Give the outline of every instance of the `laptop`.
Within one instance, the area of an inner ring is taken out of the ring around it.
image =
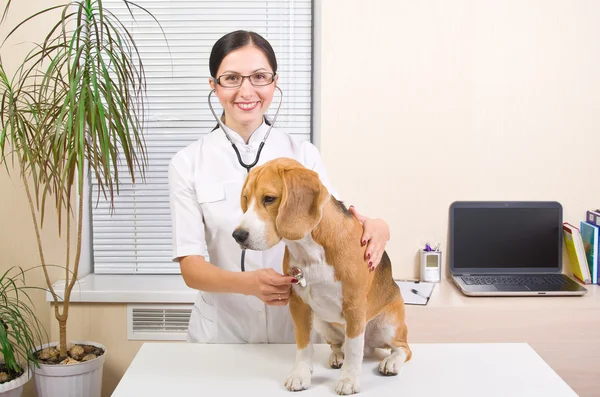
[[[588,290],[569,277],[562,274],[562,249],[563,245],[562,226],[562,205],[556,202],[478,201],[458,201],[451,204],[449,218],[450,227],[449,236],[450,273],[455,284],[467,296],[509,296],[582,295]]]

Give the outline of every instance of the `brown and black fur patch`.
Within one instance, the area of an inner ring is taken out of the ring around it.
[[[331,200],[337,209],[339,209],[344,215],[348,216],[352,216],[352,214],[346,207],[342,201],[338,200],[332,195],[331,196]]]

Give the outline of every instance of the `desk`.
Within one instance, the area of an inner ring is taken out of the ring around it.
[[[408,340],[410,344],[417,343],[528,343],[580,397],[595,397],[600,395],[598,391],[598,379],[600,379],[600,286],[587,284],[588,293],[581,297],[468,297],[462,294],[449,279],[443,279],[434,289],[427,306],[406,305],[406,320],[408,327]]]
[[[413,359],[406,364],[400,374],[394,377],[380,376],[377,371],[377,365],[380,358],[386,355],[386,351],[377,351],[377,357],[365,358],[361,378],[361,396],[393,397],[404,396],[427,397],[507,397],[577,397],[576,393],[541,359],[529,345],[523,343],[503,344],[412,344]],[[111,397],[218,396],[247,395],[259,395],[263,397],[280,396],[291,397],[291,393],[284,388],[283,381],[293,366],[295,355],[295,345],[228,345],[156,343],[144,343]],[[340,372],[326,367],[330,350],[328,345],[315,345],[314,368],[311,388],[293,396],[335,396],[335,386]],[[156,359],[167,360],[160,364]]]

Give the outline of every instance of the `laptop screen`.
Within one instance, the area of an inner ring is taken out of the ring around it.
[[[561,268],[562,244],[562,207],[557,203],[516,203],[512,202],[502,203],[463,203],[454,203],[451,212],[451,261],[453,269],[460,271],[465,269],[500,270],[504,269],[515,271],[529,269],[533,271],[537,269]]]

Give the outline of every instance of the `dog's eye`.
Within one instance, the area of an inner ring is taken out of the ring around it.
[[[264,196],[263,199],[263,205],[267,205],[273,203],[276,199],[276,197],[270,196]]]

